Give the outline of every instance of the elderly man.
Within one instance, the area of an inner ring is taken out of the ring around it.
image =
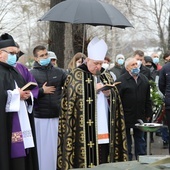
[[[31,94],[29,90],[25,91],[21,90],[21,89],[26,83],[23,77],[11,64],[14,60],[16,61],[18,51],[15,43],[12,37],[7,34],[3,34],[0,38],[0,68],[1,72],[0,81],[0,104],[1,102],[0,109],[0,127],[1,131],[0,144],[0,170],[38,170],[38,162],[35,145],[34,134],[35,129],[31,121],[33,117],[33,114],[28,114],[27,110],[27,106],[29,103],[31,98]]]
[[[115,86],[110,90],[104,91],[97,93],[97,89],[101,88],[105,84],[113,84],[113,77],[101,67],[107,51],[107,46],[104,40],[99,40],[96,36],[88,45],[88,56],[85,63],[72,71],[68,76],[63,90],[64,92],[62,100],[62,112],[59,118],[58,164],[58,169],[63,169],[63,170],[75,168],[89,168],[103,163],[119,161],[126,161],[127,157],[126,136],[124,120],[124,116],[120,99],[117,89]]]
[[[150,96],[150,87],[148,79],[142,74],[140,74],[140,70],[138,66],[137,60],[134,58],[128,58],[125,62],[125,67],[127,71],[128,72],[124,73],[119,79],[115,80],[122,83],[117,86],[119,91],[122,102],[124,112],[125,116],[126,131],[127,135],[128,147],[129,160],[132,160],[132,155],[131,151],[132,141],[130,133],[130,129],[133,128],[133,130],[134,134],[133,134],[135,145],[135,154],[137,160],[138,156],[139,155],[145,155],[146,153],[146,144],[144,138],[144,132],[141,131],[135,127],[135,125],[138,121],[138,119],[144,120],[142,121],[145,122],[150,119],[151,115],[152,117],[152,112]]]

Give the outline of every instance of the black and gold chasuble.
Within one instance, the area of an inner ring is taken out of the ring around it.
[[[110,106],[109,111],[109,144],[103,144],[108,148],[108,152],[103,153],[99,154],[100,147],[98,144],[97,121],[97,101],[96,103],[97,96],[95,88],[95,83],[93,75],[88,71],[86,65],[84,64],[71,72],[66,81],[63,91],[63,97],[61,102],[62,108],[62,112],[59,118],[59,125],[58,148],[58,158],[57,162],[58,170],[67,170],[73,168],[90,168],[99,165],[100,161],[98,156],[101,155],[106,158],[107,162],[128,161],[127,150],[127,145],[125,128],[124,115],[122,106],[120,98],[116,87],[112,88],[110,97],[108,100]],[[102,72],[100,78],[104,84],[108,83],[113,84],[113,80],[110,74],[106,72]]]

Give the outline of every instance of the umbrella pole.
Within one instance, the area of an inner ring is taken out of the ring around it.
[[[86,32],[85,28],[86,28],[84,23],[83,28],[83,41],[82,52],[84,55],[84,51],[85,41],[85,30]]]

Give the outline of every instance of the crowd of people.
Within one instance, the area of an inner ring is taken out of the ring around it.
[[[69,64],[66,70],[58,67],[56,54],[40,44],[33,49],[34,63],[33,67],[30,71],[22,64],[18,62],[19,57],[24,54],[11,35],[5,33],[0,36],[0,69],[1,73],[0,80],[1,93],[0,104],[0,127],[1,131],[0,146],[0,170],[66,170],[76,168],[91,168],[103,163],[130,161],[137,158],[141,155],[146,155],[146,141],[144,132],[137,128],[135,125],[140,120],[144,122],[153,122],[153,106],[154,104],[152,100],[150,82],[155,82],[157,88],[162,96],[162,100],[165,108],[156,121],[160,123],[165,122],[167,129],[167,139],[163,139],[169,147],[170,137],[169,139],[170,127],[170,85],[170,50],[164,54],[165,65],[161,67],[158,54],[154,53],[150,56],[145,56],[143,51],[137,49],[131,57],[127,58],[122,54],[117,54],[114,67],[110,67],[111,63],[111,59],[108,55],[108,47],[105,41],[96,37],[91,40],[87,47],[87,56],[82,53],[75,54]],[[29,82],[37,83],[37,86],[33,89],[23,91],[22,87]],[[132,151],[132,139],[131,130],[133,130],[134,146],[134,158]]]

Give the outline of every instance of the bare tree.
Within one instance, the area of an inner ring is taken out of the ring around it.
[[[133,25],[135,29],[133,32],[133,36],[131,40],[132,41],[134,36],[139,42],[139,40],[143,41],[145,39],[143,46],[147,48],[149,46],[159,46],[159,49],[163,50],[164,52],[167,48],[167,41],[168,29],[167,29],[169,13],[170,8],[169,5],[170,1],[168,0],[144,0],[146,1],[141,0],[135,1],[137,0],[129,0],[131,1],[126,0],[122,1],[118,0],[115,0],[117,4],[125,5],[127,8],[129,12],[131,20],[133,21]],[[136,41],[135,39],[133,40]]]
[[[28,1],[24,0],[7,0],[0,3],[0,29],[2,33],[7,32],[14,36],[15,40],[19,43],[26,56],[32,56],[32,50],[35,46],[40,44],[44,45],[51,50],[55,52],[58,57],[58,62],[60,67],[64,67],[66,68],[69,61],[76,52],[82,51],[83,42],[87,45],[88,40],[95,36],[98,36],[105,39],[109,47],[109,54],[114,57],[118,53],[123,53],[129,57],[134,48],[141,48],[145,49],[149,47],[159,47],[163,51],[164,51],[170,48],[170,9],[169,4],[170,0],[122,0],[102,0],[107,3],[111,3],[125,15],[135,28],[128,28],[124,30],[122,29],[105,27],[101,28],[101,27],[86,26],[85,41],[83,39],[83,25],[76,25],[53,22],[38,21],[39,18],[53,6],[62,1],[63,0],[51,0],[50,2],[45,0],[32,0]],[[86,50],[86,46],[85,44],[84,50]]]
[[[15,10],[13,9],[17,7],[17,4],[14,2],[9,1],[11,0],[5,0],[7,1],[2,1],[0,5],[0,29],[2,33],[4,32],[8,32],[8,33],[13,31],[13,30],[22,22],[17,19],[20,16],[17,13],[14,15],[11,13],[10,12]],[[11,21],[15,21],[16,22],[11,22]]]
[[[170,12],[169,14],[168,27],[168,50],[170,50]]]

